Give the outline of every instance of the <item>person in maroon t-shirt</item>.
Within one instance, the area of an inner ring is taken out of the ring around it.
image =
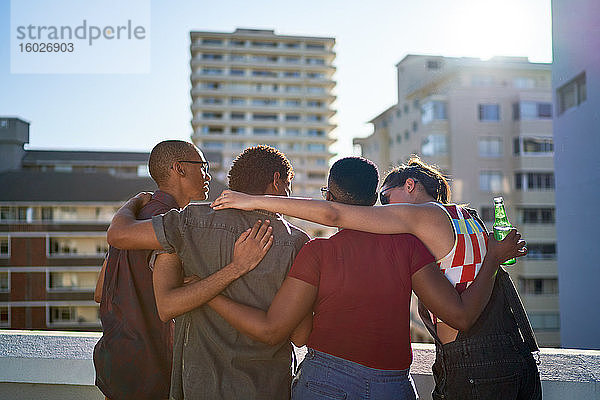
[[[317,398],[319,394],[342,398],[362,398],[368,395],[374,398],[415,398],[415,391],[408,371],[412,360],[409,330],[409,315],[410,295],[412,289],[428,308],[447,322],[465,329],[473,324],[485,306],[493,287],[494,275],[500,263],[515,256],[523,255],[524,242],[515,230],[502,243],[489,238],[488,250],[480,272],[468,289],[460,295],[441,273],[430,253],[417,238],[409,234],[383,235],[344,229],[328,239],[315,239],[304,246],[267,312],[237,303],[223,296],[216,297],[208,304],[238,330],[256,339],[269,343],[278,343],[287,339],[290,333],[310,311],[314,313],[313,329],[308,338],[309,351],[293,384],[292,398]],[[374,163],[362,158],[350,157],[339,160],[332,166],[324,193],[327,200],[352,205],[373,206],[377,198],[378,173]]]

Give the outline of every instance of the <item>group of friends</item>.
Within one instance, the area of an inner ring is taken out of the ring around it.
[[[388,173],[379,190],[379,172],[371,161],[356,156],[339,159],[331,167],[322,200],[290,197],[294,171],[284,153],[264,144],[245,149],[233,162],[228,175],[228,188],[211,204],[207,203],[210,178],[209,165],[201,151],[189,142],[170,140],[156,144],[149,157],[149,172],[159,188],[153,193],[141,193],[126,202],[115,215],[106,235],[110,248],[99,277],[95,298],[99,301],[103,335],[95,347],[96,384],[108,399],[339,399],[414,399],[419,398],[409,372],[412,356],[410,337],[410,302],[413,291],[419,299],[419,314],[436,344],[433,399],[541,399],[541,387],[535,355],[538,348],[526,314],[512,282],[500,263],[527,254],[526,244],[515,229],[501,242],[491,236],[474,209],[452,203],[449,183],[437,169],[415,157]],[[282,214],[339,228],[330,238],[313,238],[282,218]],[[309,348],[301,364],[296,367],[291,343]]]

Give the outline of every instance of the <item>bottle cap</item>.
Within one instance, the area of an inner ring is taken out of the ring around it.
[[[499,203],[503,202],[503,197],[499,196],[501,197],[495,197],[494,200],[495,203]]]

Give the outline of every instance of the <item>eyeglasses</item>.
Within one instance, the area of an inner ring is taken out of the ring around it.
[[[327,200],[327,194],[329,193],[332,198],[335,198],[328,187],[322,187],[320,188],[323,199]]]
[[[209,162],[207,161],[186,160],[179,160],[178,162],[182,163],[201,164],[205,172],[208,172],[209,170]]]

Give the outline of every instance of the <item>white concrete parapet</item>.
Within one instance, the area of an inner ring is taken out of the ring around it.
[[[50,400],[59,399],[103,399],[101,392],[94,386],[95,374],[92,359],[93,347],[102,334],[93,332],[22,331],[10,330],[0,330],[0,399],[26,399],[41,398]],[[572,399],[585,400],[600,399],[600,350],[553,349],[543,348],[540,354],[540,369],[542,380],[543,396],[545,400],[559,400]],[[433,386],[431,368],[435,355],[434,346],[429,344],[413,344],[413,363],[411,367],[411,373],[415,381],[421,399],[431,399],[430,393]],[[298,355],[300,360],[304,358],[305,350],[299,348]]]

